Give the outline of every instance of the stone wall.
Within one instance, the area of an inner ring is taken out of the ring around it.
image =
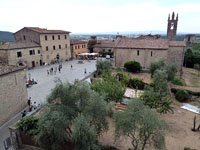
[[[41,34],[40,36],[40,40],[42,48],[42,50],[43,62],[47,63],[53,61],[56,57],[58,55],[60,56],[60,60],[62,60],[64,61],[71,58],[70,43],[69,34],[66,33],[66,34]],[[58,35],[60,35],[60,40],[58,39]],[[47,36],[47,40],[45,40],[45,36]],[[68,37],[65,40],[65,35]],[[54,36],[54,40],[53,41],[52,36]],[[61,49],[60,50],[59,45],[61,45]],[[55,45],[55,51],[53,48]],[[48,47],[48,50],[46,50],[46,47]]]
[[[0,125],[1,125],[13,117],[18,113],[24,108],[25,108],[27,99],[28,97],[27,91],[25,83],[26,79],[26,76],[24,70],[20,70],[20,71],[13,72],[5,75],[1,75],[0,78]]]
[[[168,51],[168,57],[167,62],[169,63],[173,63],[177,65],[178,72],[181,72],[182,67],[184,58],[184,47],[170,47]]]
[[[161,50],[139,49],[124,49],[116,48],[114,51],[115,62],[115,66],[124,66],[124,63],[128,61],[136,61],[140,63],[143,69],[147,69],[149,68],[151,63],[154,62],[156,62],[160,60],[167,60],[168,50]],[[139,52],[139,56],[138,54]]]
[[[28,66],[26,67],[33,67],[32,65],[32,61],[36,62],[35,63],[35,66],[39,66],[40,64],[40,60],[42,60],[41,51],[41,47],[35,47],[33,48],[24,48],[20,49],[8,50],[8,64],[11,65],[19,65],[20,62],[26,65]],[[21,52],[22,53],[22,57],[17,57],[17,52]],[[30,54],[30,50],[34,50],[35,54],[31,55]],[[41,53],[38,53],[38,49],[39,51]]]
[[[0,50],[0,62],[8,63],[8,55],[6,50]]]
[[[19,32],[14,33],[14,36],[17,43],[19,41],[24,42],[22,41],[27,42],[35,42],[39,44],[40,42],[40,34],[31,30],[24,28],[18,31]],[[25,40],[24,38],[25,36]]]

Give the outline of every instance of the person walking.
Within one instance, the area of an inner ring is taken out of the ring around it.
[[[59,73],[61,73],[61,68],[59,66],[58,69]]]
[[[85,70],[84,74],[86,75],[87,73],[86,67]]]
[[[73,67],[71,64],[71,69],[72,71]]]
[[[31,109],[31,97],[29,97],[28,101],[27,99],[27,104],[29,108],[29,112]]]
[[[47,68],[47,74],[49,77],[49,70]]]

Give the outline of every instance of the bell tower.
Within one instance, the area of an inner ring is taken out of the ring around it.
[[[168,21],[167,34],[167,39],[171,41],[176,41],[176,34],[177,30],[178,18],[178,13],[175,20],[175,16],[174,11],[171,18],[169,13]]]

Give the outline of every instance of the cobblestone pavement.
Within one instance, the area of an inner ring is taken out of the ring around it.
[[[31,75],[31,79],[34,78],[34,80],[39,84],[36,84],[28,88],[27,87],[28,95],[28,96],[32,98],[32,102],[36,101],[37,104],[44,104],[46,101],[46,97],[50,94],[51,90],[55,87],[56,83],[54,82],[56,78],[59,78],[62,82],[66,82],[67,81],[72,82],[76,79],[80,79],[79,80],[83,79],[91,73],[95,71],[96,69],[96,61],[94,60],[90,61],[90,62],[86,60],[83,61],[83,64],[78,64],[78,60],[72,60],[74,61],[70,61],[62,63],[62,66],[61,73],[58,72],[58,64],[56,64],[48,66],[37,67],[31,70],[26,70],[27,78],[29,78],[29,74]],[[10,136],[9,135],[8,127],[12,125],[15,122],[20,119],[20,113],[18,113],[17,115],[0,127],[0,150],[4,150],[3,145],[3,140]],[[47,68],[48,70],[52,67],[54,68],[57,67],[57,71],[56,76],[54,72],[53,71],[53,75],[47,75]],[[85,69],[87,73],[85,75]],[[71,70],[71,66],[72,64],[72,68]]]

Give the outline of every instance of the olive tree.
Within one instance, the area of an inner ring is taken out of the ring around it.
[[[154,84],[155,84],[154,89],[156,92],[160,93],[161,96],[163,96],[167,95],[168,91],[168,86],[167,81],[168,75],[167,77],[166,71],[162,70],[156,70],[153,76],[153,80]]]
[[[159,119],[159,117],[157,113],[153,111],[147,106],[145,106],[141,100],[137,99],[133,99],[127,104],[127,109],[122,112],[116,112],[115,115],[115,135],[117,139],[123,136],[127,137],[131,139],[131,143],[133,147],[134,150],[143,150],[145,149],[147,145],[152,145],[157,149],[161,150],[165,148],[165,140],[163,131],[165,130],[167,126],[165,122]]]
[[[35,137],[37,143],[41,146],[45,148],[50,148],[54,150],[60,149],[61,145],[63,145],[67,142],[75,143],[75,145],[81,145],[79,139],[75,138],[78,133],[82,132],[82,128],[77,127],[76,125],[79,124],[79,120],[85,119],[82,125],[88,125],[95,129],[91,131],[89,129],[87,134],[83,138],[90,138],[86,136],[99,136],[100,136],[102,132],[106,131],[108,128],[108,124],[106,118],[108,114],[107,104],[104,97],[92,90],[87,82],[76,81],[73,83],[63,83],[60,81],[58,81],[57,85],[52,91],[48,98],[49,103],[46,109],[41,117],[40,116],[38,129],[39,133]],[[89,143],[81,142],[86,144],[86,148]],[[77,128],[73,128],[74,125]],[[95,133],[90,133],[93,131]],[[95,140],[97,143],[97,138]],[[80,115],[82,118],[80,119]]]
[[[101,150],[99,145],[97,141],[97,135],[94,127],[92,126],[90,126],[89,121],[87,118],[81,115],[75,119],[74,126],[74,131],[72,135],[72,138],[75,143],[75,149],[78,150]]]
[[[107,76],[101,80],[95,80],[91,86],[92,89],[101,94],[104,94],[106,97],[106,101],[108,102],[112,101],[119,102],[121,101],[125,92],[125,89],[120,81],[116,80],[115,77],[114,77],[110,75],[111,76]]]

